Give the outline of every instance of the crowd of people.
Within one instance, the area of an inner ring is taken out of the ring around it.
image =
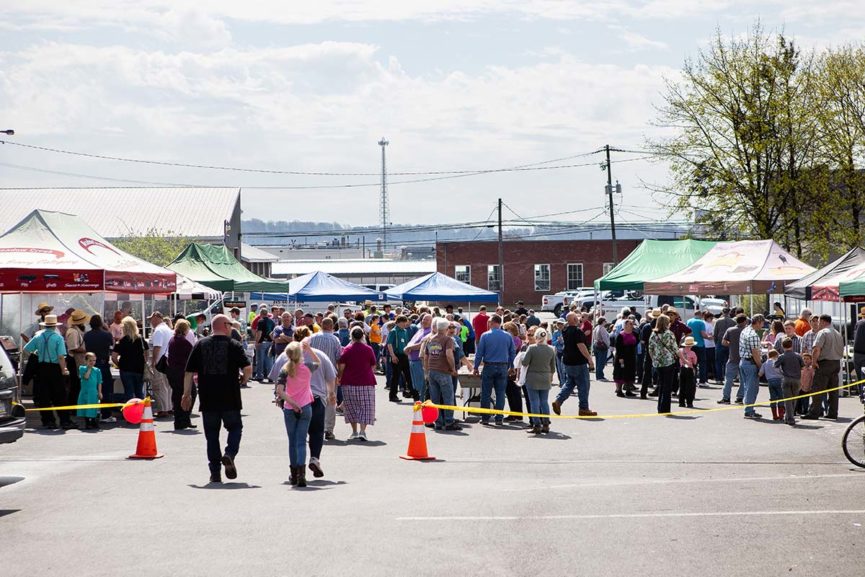
[[[657,398],[657,412],[670,413],[674,397],[681,407],[694,407],[697,387],[708,387],[710,379],[723,386],[721,404],[731,404],[736,377],[739,383],[734,402],[743,404],[746,419],[762,418],[754,409],[761,377],[767,381],[773,420],[794,424],[797,413],[802,419],[837,418],[838,392],[795,401],[773,402],[810,391],[818,392],[836,387],[844,343],[828,316],[814,317],[806,308],[795,321],[776,310],[768,328],[763,314],[748,318],[742,309],[724,309],[720,315],[698,312],[685,322],[671,305],[639,313],[626,308],[611,320],[572,308],[561,318],[546,322],[519,303],[517,310],[483,308],[470,317],[454,307],[368,307],[340,312],[333,305],[318,314],[254,304],[246,317],[236,307],[212,317],[169,318],[156,311],[148,317],[149,339],[134,318],[118,310],[108,327],[99,315],[71,309],[61,323],[47,303],[37,307],[38,323],[22,334],[29,357],[24,370],[24,382],[33,381],[35,405],[42,408],[116,401],[110,363],[118,368],[124,400],[152,395],[157,418],[173,418],[175,430],[196,428],[190,414],[198,397],[212,482],[235,477],[242,426],[240,389],[255,381],[273,386],[274,402],[283,412],[289,451],[291,485],[305,486],[307,466],[314,477],[322,477],[321,452],[326,440],[334,440],[337,415],[351,427],[349,441],[368,442],[368,427],[376,423],[376,374],[383,375],[390,402],[429,400],[438,405],[454,406],[461,379],[480,379],[479,406],[501,412],[480,415],[481,425],[494,426],[525,421],[524,413],[531,413],[526,430],[531,435],[550,434],[550,412],[560,415],[566,402],[575,393],[579,417],[597,417],[590,405],[591,372],[596,384],[607,382],[605,369],[612,362],[612,391],[619,397]],[[86,430],[117,420],[111,408],[81,408],[76,412]],[[43,428],[77,428],[70,410],[40,411]],[[463,428],[448,408],[429,427],[445,433]],[[856,331],[865,367],[865,308]],[[223,426],[229,434],[223,451],[218,434]],[[561,385],[551,403],[550,394],[556,381]]]

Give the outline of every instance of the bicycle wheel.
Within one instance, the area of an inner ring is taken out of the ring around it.
[[[850,462],[859,467],[865,468],[865,415],[853,421],[847,428],[842,439],[842,448],[846,457]]]

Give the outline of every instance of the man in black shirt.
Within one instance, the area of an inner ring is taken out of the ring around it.
[[[221,469],[224,464],[227,478],[234,479],[237,475],[234,459],[239,451],[242,427],[241,412],[242,406],[240,389],[251,377],[251,367],[241,344],[230,338],[232,323],[227,316],[221,314],[214,316],[211,323],[212,335],[199,340],[194,346],[187,362],[184,384],[184,390],[181,404],[184,410],[191,411],[193,403],[192,395],[193,375],[198,374],[199,407],[201,411],[212,483],[221,483]],[[227,444],[224,453],[220,449],[220,429],[223,424],[228,432]]]
[[[594,369],[594,362],[587,345],[588,341],[580,326],[578,326],[579,318],[575,312],[570,312],[566,318],[568,325],[562,332],[564,346],[562,359],[564,368],[565,382],[552,406],[553,410],[556,414],[561,414],[561,407],[576,387],[578,394],[580,416],[596,416],[597,413],[589,409],[589,371]]]
[[[857,376],[857,380],[863,380],[865,373],[865,347],[865,307],[861,307],[859,315],[859,319],[855,325],[854,334],[854,346],[853,363]]]

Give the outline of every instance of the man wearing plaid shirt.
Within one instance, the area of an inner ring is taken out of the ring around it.
[[[801,337],[800,346],[801,353],[811,354],[812,353],[817,334],[819,331],[819,316],[814,315],[810,317],[809,321],[811,329]]]
[[[760,337],[758,332],[764,325],[764,316],[757,314],[751,320],[751,324],[743,329],[740,335],[739,349],[740,359],[740,379],[744,388],[745,418],[752,419],[758,419],[762,416],[752,406],[756,401],[759,390],[759,372],[762,362]]]

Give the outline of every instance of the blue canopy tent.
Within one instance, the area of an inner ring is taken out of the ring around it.
[[[317,271],[288,280],[289,288],[288,293],[265,293],[257,292],[251,293],[250,298],[254,300],[284,301],[291,302],[318,302],[371,301],[382,301],[386,299],[383,294],[347,281],[323,272]]]
[[[454,279],[439,272],[435,272],[399,285],[392,288],[385,293],[389,299],[407,301],[449,301],[473,303],[483,303],[490,302],[497,303],[499,298],[498,293],[481,289]]]

